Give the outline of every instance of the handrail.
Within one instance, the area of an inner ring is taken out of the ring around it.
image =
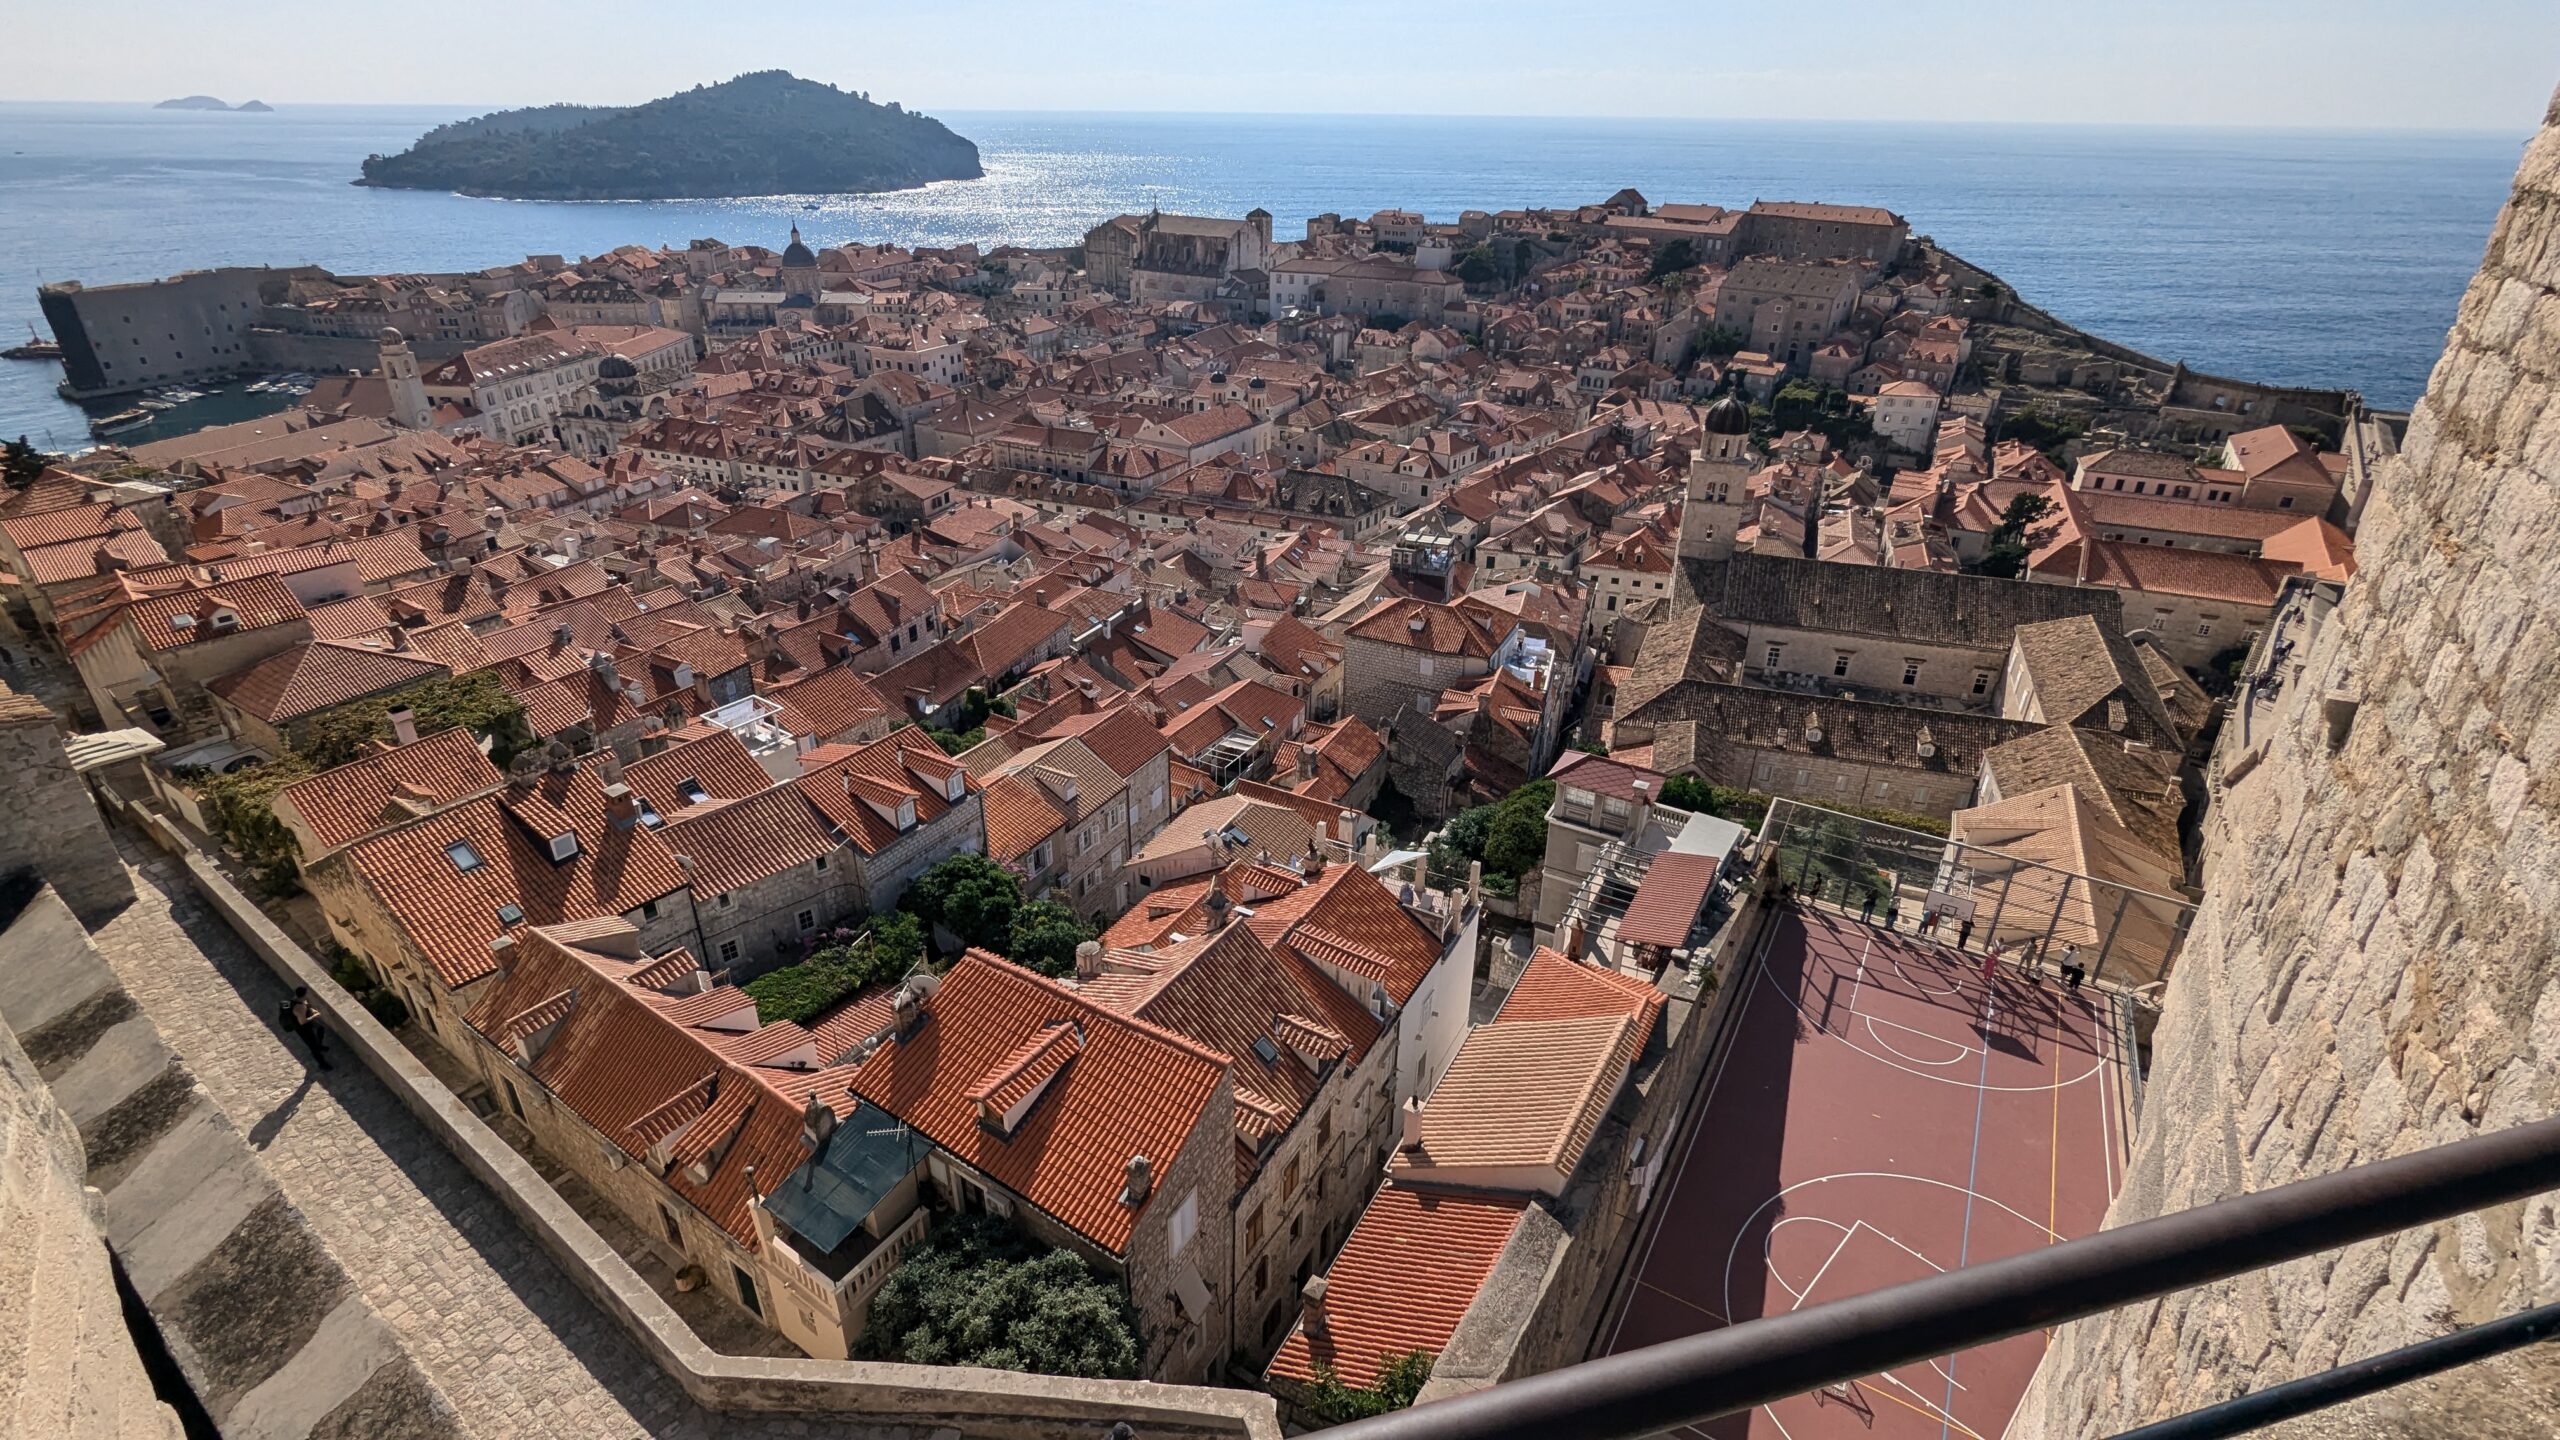
[[[1631,1440],[2299,1258],[2560,1188],[2560,1117],[2236,1197],[1870,1293],[1667,1342],[1364,1420],[1327,1432],[1335,1440]]]

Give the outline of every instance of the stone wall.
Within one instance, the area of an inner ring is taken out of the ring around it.
[[[27,871],[52,883],[64,900],[89,923],[97,924],[132,898],[131,882],[121,865],[83,779],[72,770],[56,719],[43,703],[0,684],[0,776],[6,776],[11,792],[6,824],[0,824],[0,875]]]
[[[2560,105],[2532,144],[2401,454],[2381,474],[2358,541],[2363,569],[2300,670],[2318,701],[2291,707],[2260,762],[2227,784],[2212,823],[2219,832],[2198,924],[2164,996],[2144,1114],[2113,1225],[2547,1116],[2560,1104],[2560,618],[2560,402]],[[2020,1440],[2105,1434],[2560,1297],[2560,1210],[2547,1195],[2067,1326],[2056,1339],[2011,1431]],[[2522,1435],[2560,1432],[2560,1355],[2539,1347],[2296,1423],[2298,1435]]]
[[[182,1433],[177,1415],[157,1399],[124,1320],[101,1231],[103,1203],[85,1189],[87,1164],[80,1135],[8,1028],[0,1025],[0,1337],[0,1433],[12,1435],[78,1435],[137,1440],[175,1440]]]
[[[75,1126],[102,1233],[162,1335],[175,1365],[213,1423],[229,1434],[323,1439],[443,1440],[463,1433],[454,1411],[267,1170],[256,1152],[170,1049],[54,891],[37,892],[0,934],[0,1041],[24,1053],[61,1118]],[[90,1430],[0,1427],[0,1435],[88,1434]],[[0,1256],[20,1232],[0,1225]],[[7,1315],[12,1286],[0,1282],[0,1316]],[[97,1322],[84,1312],[69,1318],[93,1331]],[[48,1282],[38,1304],[55,1302]]]

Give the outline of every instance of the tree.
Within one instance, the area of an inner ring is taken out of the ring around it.
[[[1989,546],[1984,559],[1977,568],[1977,573],[2000,578],[2015,578],[2023,571],[2029,554],[2026,531],[2052,509],[2050,498],[2039,494],[2024,493],[2012,498],[2004,509],[2002,519],[1989,534]]]
[[[1529,274],[1535,262],[1535,249],[1526,237],[1515,238],[1510,249],[1510,265],[1507,279],[1516,282]]]
[[[759,1022],[806,1022],[827,1012],[845,997],[871,986],[902,980],[921,951],[921,928],[912,916],[898,915],[885,918],[904,927],[906,945],[882,942],[883,922],[875,922],[869,931],[836,930],[821,947],[799,963],[771,970],[742,987],[757,1003]]]
[[[1692,268],[1697,262],[1693,243],[1687,237],[1677,237],[1655,248],[1649,268],[1648,279],[1659,279],[1665,275]]]
[[[5,445],[5,460],[0,462],[0,473],[5,473],[6,487],[16,490],[26,490],[39,478],[52,458],[32,445],[24,434]]]
[[[860,1358],[933,1365],[971,1365],[1033,1373],[1123,1379],[1136,1377],[1140,1357],[1134,1311],[1121,1287],[1104,1279],[1071,1252],[1041,1248],[1006,1221],[984,1215],[961,1215],[937,1222],[930,1236],[904,1256],[874,1294],[858,1349]]]
[[[1452,266],[1453,273],[1470,287],[1482,287],[1494,284],[1500,277],[1500,265],[1489,244],[1479,244],[1471,249]]]
[[[1005,952],[1015,963],[1049,976],[1062,979],[1074,973],[1076,952],[1082,944],[1095,938],[1095,932],[1081,921],[1069,907],[1054,900],[1044,899],[1024,904],[1014,915]]]
[[[971,946],[1002,952],[1010,942],[1013,921],[1022,901],[1019,881],[1012,873],[983,854],[966,853],[949,856],[928,869],[910,885],[899,905],[928,926],[940,925]]]
[[[1486,835],[1483,858],[1487,873],[1517,879],[1542,864],[1546,840],[1546,815],[1555,795],[1555,782],[1541,778],[1506,796],[1497,806]]]

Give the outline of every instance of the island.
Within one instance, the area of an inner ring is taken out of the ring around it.
[[[238,113],[273,113],[273,108],[260,100],[252,99],[233,108]]]
[[[161,110],[227,111],[232,108],[225,102],[213,96],[198,94],[159,102],[154,108]]]
[[[557,105],[500,112],[439,126],[398,155],[367,157],[356,184],[380,188],[430,189],[509,199],[630,200],[879,192],[983,175],[976,146],[928,117],[779,70],[753,73],[631,107]]]

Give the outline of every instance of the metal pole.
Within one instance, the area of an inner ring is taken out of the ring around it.
[[[2068,872],[2063,872],[2063,880],[2053,913],[2049,918],[2042,947],[2039,954],[2039,961],[2051,961],[2053,949],[2051,942],[2057,935],[2060,919],[2068,902],[2071,885],[2075,879],[2086,883],[2084,878]]]
[[[1707,1420],[1834,1383],[1851,1380],[2560,1187],[2560,1119],[2550,1119],[2242,1196],[1870,1293],[1699,1334],[1334,1428],[1329,1440],[1627,1440]]]
[[[2560,1335],[2560,1303],[2515,1314],[2276,1386],[2214,1406],[2119,1434],[2113,1440],[2219,1440],[2291,1419]]]
[[[2100,942],[2100,951],[2090,977],[2093,982],[2103,978],[2114,940],[2131,897],[2131,891],[2119,889],[2119,902],[2111,917],[2105,933]]]

